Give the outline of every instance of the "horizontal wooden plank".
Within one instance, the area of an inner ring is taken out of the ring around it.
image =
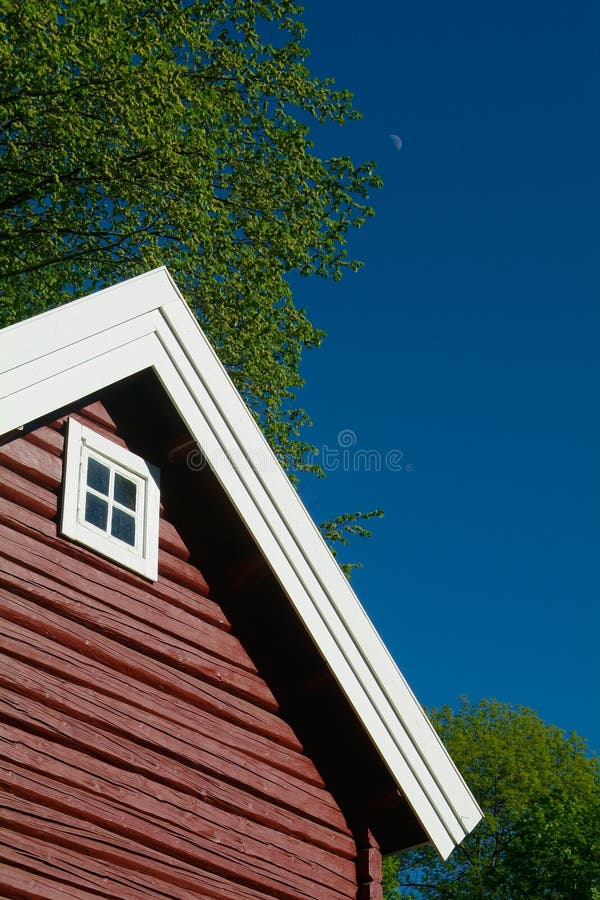
[[[0,739],[0,786],[14,794],[39,803],[50,809],[56,808],[148,845],[243,884],[267,891],[284,900],[334,900],[355,895],[355,888],[342,892],[319,884],[265,858],[244,852],[244,842],[230,839],[228,847],[221,843],[223,833],[208,824],[204,826],[191,810],[181,822],[173,823],[174,812],[179,819],[179,812],[163,807],[160,815],[148,814],[145,808],[153,802],[140,791],[131,799],[132,805],[119,799],[115,801],[104,792],[110,788],[102,779],[93,779],[89,790],[82,789],[78,783],[72,783],[72,771],[61,769],[64,781],[48,774],[49,758],[42,756],[35,761],[30,752],[20,748],[20,755],[28,757],[27,767],[15,762],[14,748]]]
[[[221,778],[290,809],[302,809],[305,814],[347,834],[346,823],[330,795],[314,781],[314,769],[306,758],[297,757],[298,766],[290,772],[290,755],[255,734],[230,727],[237,742],[234,746],[227,733],[228,724],[215,717],[190,708],[190,718],[185,725],[186,706],[181,703],[174,712],[159,690],[144,690],[143,685],[130,687],[125,683],[123,697],[119,699],[105,690],[95,689],[94,682],[82,676],[68,685],[61,670],[48,666],[28,677],[21,673],[21,690],[37,701],[51,703],[52,707],[100,729],[128,737],[134,722],[136,738],[147,746],[184,761],[209,774]],[[25,652],[36,641],[33,635],[29,642],[1,634],[0,639],[6,651]],[[10,690],[11,685],[0,670],[0,680]],[[7,632],[17,628],[7,621],[4,627]],[[47,647],[51,643],[44,638],[43,645]],[[257,755],[262,746],[264,750],[263,756]],[[23,661],[27,656],[16,657]],[[113,678],[111,684],[120,682]]]
[[[90,632],[30,603],[25,599],[0,588],[0,612],[6,619],[24,627],[35,635],[46,636],[56,642],[106,666],[141,684],[147,684],[162,692],[165,704],[179,699],[208,714],[257,735],[262,735],[285,747],[301,751],[301,746],[287,725],[276,717],[246,701],[220,690],[144,656],[96,633]]]
[[[29,442],[29,438],[20,438],[0,448],[0,463],[34,484],[58,490],[62,477],[62,461],[45,450]],[[185,560],[189,558],[189,553],[173,527],[166,523],[161,533],[163,550],[159,555],[159,573],[176,582],[205,596],[209,595],[209,586],[200,571]],[[82,558],[91,558],[104,568],[108,562],[113,571],[122,571],[124,579],[134,577],[97,554],[86,551],[89,555]],[[47,533],[42,523],[38,523],[39,530]],[[57,532],[54,528],[50,536],[55,537]],[[24,504],[30,509],[30,504]]]
[[[209,594],[209,587],[207,581],[199,570],[194,566],[182,559],[174,556],[164,551],[159,554],[158,565],[158,570],[159,576],[163,576],[181,585],[192,589],[205,596]]]
[[[181,668],[187,669],[186,654],[200,653],[209,665],[214,665],[213,657],[243,671],[256,675],[256,667],[235,636],[150,593],[137,593],[134,597],[126,585],[120,585],[120,590],[106,586],[76,570],[72,571],[48,560],[45,553],[38,554],[39,544],[28,537],[13,533],[11,541],[6,540],[0,551],[3,572],[17,581],[37,586],[36,594],[42,604],[46,595],[48,605],[94,627],[102,627],[110,636],[127,635],[126,628],[132,627],[131,638],[150,651],[159,653]],[[0,542],[11,533],[0,522]],[[108,615],[110,621],[93,618],[97,615]],[[266,702],[272,707],[273,702],[269,692]],[[192,670],[199,671],[191,660]],[[221,677],[216,677],[216,683],[221,683]],[[148,643],[143,637],[148,632]]]
[[[120,870],[108,862],[104,862],[105,875],[94,870],[98,867],[92,861],[84,858],[67,848],[57,848],[43,840],[31,835],[24,835],[17,831],[11,831],[0,824],[0,858],[4,857],[14,865],[19,865],[29,870],[33,869],[38,877],[43,874],[54,886],[58,897],[70,896],[75,897],[110,897],[116,895],[123,900],[147,900],[148,896],[145,888],[152,890],[151,880],[140,876],[140,890],[136,885],[134,872]],[[157,884],[157,892],[161,887]]]
[[[74,569],[60,553],[49,553],[47,547],[28,535],[16,532],[2,523],[2,499],[0,499],[0,541],[5,552],[4,557],[13,561],[17,568],[7,569],[26,581],[30,580],[29,573],[39,573],[36,582],[75,600],[85,600],[93,607],[103,605],[145,623],[151,622],[153,627],[184,642],[232,663],[249,672],[256,673],[256,669],[251,659],[235,637],[214,624],[184,610],[147,590],[132,590],[130,586],[117,579],[105,582],[92,568],[82,566]],[[19,565],[28,571],[16,571]]]
[[[216,716],[195,716],[188,727],[174,728],[171,719],[165,716],[160,705],[151,710],[132,704],[144,694],[140,687],[129,701],[129,689],[120,700],[94,688],[82,677],[79,682],[68,683],[65,678],[46,669],[26,674],[21,666],[19,688],[23,695],[100,729],[127,738],[131,735],[133,725],[137,741],[214,776],[292,810],[301,809],[304,814],[330,827],[347,833],[347,826],[333,799],[327,791],[302,776],[302,766],[298,766],[299,772],[290,772],[283,766],[275,748],[271,747],[268,762],[254,755],[257,744],[251,737],[238,731],[240,746],[232,747],[219,737],[224,725]],[[7,657],[4,671],[0,670],[0,681],[6,690],[13,690],[15,682],[8,679],[10,664]],[[10,648],[12,639],[1,636],[2,646]],[[155,704],[163,698],[152,693]]]
[[[28,510],[34,512],[42,517],[52,519],[56,516],[57,508],[57,497],[55,493],[34,483],[30,480],[4,466],[0,466],[0,495],[18,505],[23,506]]]
[[[26,432],[23,436],[25,440],[38,447],[58,457],[62,457],[64,446],[64,437],[62,433],[47,426],[39,426],[30,432]]]
[[[38,546],[38,555],[44,555],[47,560],[64,569],[66,573],[78,572],[93,581],[104,584],[109,588],[126,592],[131,596],[146,597],[153,595],[160,597],[186,611],[226,630],[230,630],[230,625],[219,605],[200,592],[161,576],[157,582],[149,582],[90,551],[66,539],[56,538],[57,524],[0,495],[0,522],[10,529],[13,534],[21,534],[35,541]]]
[[[51,518],[56,514],[57,504],[56,494],[40,487],[30,480],[9,469],[0,466],[0,491],[10,499],[21,502],[29,509]],[[62,455],[64,444],[64,436],[49,425],[38,428],[22,437],[27,441],[58,456]],[[160,526],[160,546],[178,559],[189,560],[190,552],[173,524],[161,517]],[[7,482],[7,489],[3,489],[4,482]],[[10,493],[11,486],[14,493]]]
[[[216,624],[225,630],[230,630],[231,626],[221,607],[215,602],[210,599],[208,588],[205,594],[193,590],[188,587],[170,579],[164,572],[159,572],[159,580],[146,588],[158,596],[165,598],[171,603],[177,605],[182,609]],[[130,579],[131,584],[138,583]]]
[[[30,479],[36,484],[52,488],[58,487],[62,477],[62,461],[53,454],[39,447],[35,446],[23,437],[19,437],[8,443],[0,446],[0,463],[26,477]]]
[[[143,654],[130,646],[125,646],[95,631],[91,631],[51,611],[37,605],[31,588],[25,584],[19,585],[19,597],[15,592],[15,586],[11,580],[10,590],[0,589],[0,613],[6,618],[23,625],[33,632],[45,634],[62,644],[92,657],[138,680],[162,687],[166,694],[172,694],[229,721],[270,737],[285,745],[300,749],[298,740],[288,725],[271,712],[245,699]],[[0,571],[0,585],[5,577]]]
[[[207,802],[207,788],[201,787],[199,791],[182,790],[139,771],[134,771],[101,759],[88,747],[76,749],[6,723],[0,736],[0,754],[9,762],[11,758],[20,767],[47,774],[64,785],[70,784],[84,791],[100,795],[108,804],[138,812],[157,822],[168,821],[171,832],[202,837],[232,852],[239,851],[246,857],[264,859],[269,869],[278,867],[343,892],[356,876],[355,862],[278,829],[266,826],[246,815],[244,808],[232,811]]]
[[[56,517],[50,518],[28,508],[28,506],[19,500],[15,501],[4,496],[0,496],[0,521],[5,522],[12,533],[19,533],[28,535],[37,543],[50,545],[51,544],[60,549],[61,543],[57,540],[58,528]],[[28,485],[34,486],[30,479],[21,478],[21,485],[25,481]],[[46,491],[47,495],[57,497],[52,491]],[[36,486],[40,492],[46,489]],[[17,473],[13,474],[17,477]]]
[[[18,546],[11,545],[5,554],[0,554],[0,582],[8,591],[25,592],[27,598],[69,620],[93,631],[99,631],[125,648],[132,648],[155,659],[246,699],[265,709],[277,711],[277,703],[264,680],[257,675],[237,665],[234,659],[219,658],[204,651],[201,646],[203,634],[198,625],[189,634],[189,642],[179,637],[175,630],[176,620],[156,614],[157,623],[132,615],[125,596],[119,609],[119,598],[109,597],[110,603],[103,603],[86,594],[57,583],[42,574],[37,567],[27,568],[12,561],[20,555]],[[217,632],[217,637],[230,638],[227,634]],[[229,651],[229,647],[223,647],[223,652]],[[210,628],[203,623],[206,631]]]
[[[192,766],[185,760],[174,758],[135,740],[135,736],[116,735],[99,726],[100,715],[93,726],[80,719],[66,717],[64,709],[55,710],[51,704],[50,691],[46,691],[46,704],[33,699],[31,668],[8,660],[3,680],[7,682],[16,676],[27,689],[27,695],[3,686],[0,707],[5,723],[11,722],[50,740],[60,740],[81,754],[88,753],[152,780],[157,780],[175,789],[199,798],[210,807],[243,815],[249,820],[305,842],[307,858],[316,858],[310,845],[335,854],[337,860],[354,860],[356,855],[355,845],[350,837],[307,816],[301,794],[289,795],[290,805],[283,808],[270,798],[266,798]],[[299,809],[290,808],[294,800],[300,800]]]
[[[52,519],[56,516],[58,503],[56,493],[46,488],[41,487],[29,479],[3,466],[0,466],[0,495],[43,517]],[[185,561],[189,560],[190,552],[173,524],[161,517],[159,536],[159,546],[166,551],[176,557]],[[202,593],[209,593],[206,589]]]
[[[43,875],[31,870],[34,864],[29,854],[15,850],[9,846],[0,846],[0,890],[2,890],[2,898],[16,898],[28,900],[98,900],[98,892],[90,893],[79,886],[67,885],[56,880],[54,871]]]
[[[175,557],[188,562],[191,553],[174,525],[162,516],[160,521],[159,544],[160,548],[171,554]],[[202,593],[210,593],[207,586]]]
[[[88,865],[96,862],[101,869],[104,860],[158,880],[153,883],[172,886],[167,896],[219,898],[231,896],[233,883],[208,871],[201,871],[196,867],[118,834],[54,809],[49,810],[39,804],[33,803],[5,792],[0,792],[0,816],[5,826],[26,835],[34,835],[51,844],[55,853],[60,853],[63,847],[69,847],[84,856]],[[264,900],[264,893],[255,891],[240,884],[235,884],[236,900]]]
[[[33,483],[56,490],[60,487],[62,479],[62,459],[59,458],[62,451],[63,438],[60,434],[47,427],[41,427],[27,435],[16,439],[0,448],[0,463]],[[209,589],[205,579],[197,568],[188,564],[189,551],[173,527],[168,522],[161,529],[161,544],[166,553],[159,558],[159,571],[163,572],[167,577],[208,596]]]
[[[136,680],[39,632],[30,632],[5,618],[0,631],[0,651],[34,667],[34,685],[29,688],[31,697],[40,699],[40,690],[49,686],[48,675],[69,682],[69,698],[53,701],[54,706],[94,726],[128,736],[131,721],[140,721],[139,728],[146,744],[159,747],[174,758],[189,760],[200,769],[283,803],[288,790],[303,791],[296,803],[302,806],[306,814],[321,818],[344,833],[349,833],[343,819],[328,794],[323,792],[324,785],[310,760],[299,752],[284,746],[267,737],[222,719],[166,692],[162,684],[153,685]],[[312,810],[312,797],[326,804],[321,813]],[[205,752],[189,756],[190,748],[199,748]],[[28,683],[22,672],[21,687]],[[229,762],[224,769],[221,761]],[[286,774],[282,780],[278,772]]]

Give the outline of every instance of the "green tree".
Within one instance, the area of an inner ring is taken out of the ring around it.
[[[448,707],[429,711],[432,721],[482,807],[486,818],[444,863],[430,847],[387,858],[385,862],[385,895],[387,899],[442,900],[536,900],[541,897],[556,900],[596,900],[600,895],[600,759],[590,754],[583,739],[544,723],[533,710],[485,700],[476,705],[464,700],[457,712]]]
[[[312,76],[307,68],[300,6],[289,0],[0,0],[0,326],[161,264],[167,264],[287,470],[311,468],[300,432],[308,417],[295,403],[302,351],[320,345],[323,335],[294,303],[286,277],[290,272],[336,278],[360,265],[346,254],[346,234],[372,214],[367,195],[379,182],[371,163],[356,166],[347,158],[320,159],[313,151],[308,124],[356,118],[350,94]]]

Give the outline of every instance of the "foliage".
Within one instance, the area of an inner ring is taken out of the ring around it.
[[[444,864],[430,847],[385,860],[386,900],[403,897],[415,900],[474,900],[536,900],[541,897],[556,900],[592,900],[600,895],[600,758],[590,755],[583,739],[546,724],[530,709],[485,700],[475,705],[464,699],[457,713],[447,707],[429,712],[434,724],[485,812],[485,819]]]
[[[381,518],[384,514],[382,510],[377,509],[366,513],[359,512],[342,514],[331,520],[322,523],[319,527],[325,539],[329,544],[334,556],[337,556],[337,544],[348,546],[350,537],[356,537],[363,538],[372,536],[369,528],[364,526],[364,522],[374,518]],[[349,579],[354,568],[362,568],[362,563],[347,563],[340,566]]]
[[[356,118],[349,92],[335,90],[332,81],[315,79],[306,68],[300,6],[289,0],[0,0],[0,292],[0,326],[162,264],[167,264],[279,456],[291,470],[312,469],[300,433],[308,418],[294,403],[302,350],[320,345],[323,335],[295,305],[285,276],[291,271],[339,278],[345,269],[358,267],[345,253],[346,232],[371,214],[367,195],[379,182],[371,164],[355,166],[348,158],[321,159],[313,153],[307,124]]]

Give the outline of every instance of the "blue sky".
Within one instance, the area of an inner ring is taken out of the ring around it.
[[[374,525],[374,538],[354,545],[346,555],[365,564],[352,583],[417,696],[428,706],[455,702],[461,693],[533,706],[546,721],[580,733],[600,752],[598,705],[600,430],[598,422],[600,257],[598,251],[600,197],[600,129],[598,116],[600,7],[593,2],[413,3],[305,0],[311,70],[354,92],[363,121],[313,133],[318,153],[376,160],[385,186],[373,199],[377,216],[351,238],[351,252],[366,262],[363,270],[338,284],[312,279],[296,283],[296,300],[329,335],[323,349],[306,356],[302,401],[313,418],[312,441],[337,453],[337,467],[324,482],[306,482],[302,496],[317,522],[343,511],[383,507],[387,516]],[[378,452],[382,470],[363,465],[353,472],[357,450]],[[400,152],[388,137],[393,132],[403,138]]]

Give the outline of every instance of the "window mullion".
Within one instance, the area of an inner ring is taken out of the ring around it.
[[[110,477],[109,478],[109,490],[108,501],[109,509],[107,533],[108,537],[112,537],[112,523],[114,503],[114,492],[115,468],[112,462],[109,466]]]

